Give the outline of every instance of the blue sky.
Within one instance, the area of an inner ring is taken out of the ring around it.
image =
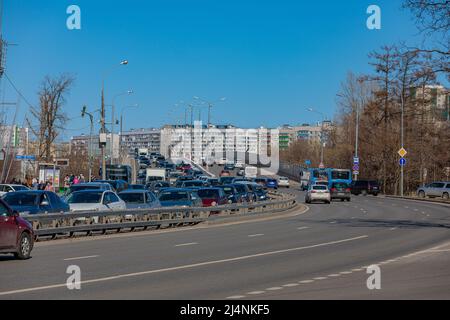
[[[140,108],[126,111],[125,128],[158,127],[166,123],[178,122],[185,116],[182,107],[169,114],[179,100],[190,101],[194,95],[213,100],[226,97],[226,102],[217,104],[213,112],[213,122],[234,124],[242,127],[273,126],[320,121],[319,115],[305,111],[305,107],[313,107],[331,116],[335,109],[335,96],[348,71],[359,73],[369,71],[367,53],[384,45],[404,40],[410,43],[418,43],[420,39],[409,12],[401,9],[401,1],[393,0],[300,1],[212,0],[131,0],[127,1],[59,0],[15,0],[5,2],[3,25],[4,39],[18,45],[8,47],[7,74],[32,104],[38,104],[37,93],[42,78],[46,75],[72,74],[77,78],[66,105],[67,114],[72,118],[63,137],[67,139],[73,135],[88,131],[87,119],[78,118],[83,103],[91,110],[99,108],[102,74],[124,59],[129,60],[129,65],[115,69],[105,81],[106,103],[110,103],[113,95],[131,88],[135,93],[131,96],[117,98],[117,108],[138,103]],[[366,9],[371,4],[380,5],[382,12],[382,30],[372,32],[366,28]],[[66,27],[66,8],[72,4],[80,5],[82,30],[69,31]],[[17,96],[3,78],[0,97],[6,101],[16,101]],[[28,107],[22,101],[18,123],[22,123]],[[202,113],[206,122],[206,109]]]

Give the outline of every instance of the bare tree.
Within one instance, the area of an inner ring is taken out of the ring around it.
[[[405,0],[403,7],[411,10],[415,16],[418,28],[423,32],[433,33],[438,32],[447,33],[450,28],[450,0]]]
[[[39,108],[30,107],[30,113],[32,120],[27,117],[27,123],[39,142],[38,159],[51,161],[52,145],[59,134],[63,129],[68,119],[63,109],[67,96],[74,81],[74,77],[64,74],[56,78],[46,76],[43,81],[39,93],[39,99],[40,103]],[[35,126],[31,124],[37,122]]]

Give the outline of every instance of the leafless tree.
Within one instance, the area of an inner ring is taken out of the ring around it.
[[[66,97],[69,93],[70,89],[74,82],[74,78],[66,73],[56,78],[46,76],[42,82],[39,94],[39,108],[30,107],[30,113],[31,119],[27,118],[27,123],[36,137],[39,143],[38,154],[38,159],[47,161],[51,161],[52,145],[59,134],[63,129],[68,119],[63,109],[66,101]]]

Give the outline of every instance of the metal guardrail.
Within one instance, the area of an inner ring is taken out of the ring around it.
[[[400,197],[402,196],[389,195],[385,195],[386,198],[403,199],[410,200],[414,200],[426,202],[437,203],[446,204],[450,204],[450,200],[446,200],[441,198],[423,198],[416,196],[406,196]]]
[[[296,204],[295,196],[291,194],[274,192],[268,193],[273,199],[266,201],[244,204],[234,204],[211,207],[173,207],[150,209],[124,210],[122,211],[91,211],[68,213],[31,215],[22,217],[31,223],[37,237],[44,237],[48,236],[55,238],[59,235],[72,237],[76,234],[83,233],[90,235],[94,232],[100,232],[104,234],[109,231],[114,230],[117,232],[128,229],[132,231],[139,227],[145,230],[150,227],[160,228],[164,226],[171,227],[192,225],[207,221],[210,216],[230,215],[237,216],[249,213],[274,212],[284,211],[293,208]]]

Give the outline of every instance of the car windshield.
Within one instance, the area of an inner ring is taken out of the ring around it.
[[[103,192],[75,192],[69,197],[67,201],[69,204],[82,203],[100,203]]]
[[[41,194],[30,193],[26,193],[20,192],[22,193],[9,193],[5,195],[3,199],[10,205],[13,206],[34,206],[37,202],[37,197]]]
[[[197,181],[188,181],[184,183],[184,186],[187,187],[203,186],[203,182]]]
[[[70,187],[69,192],[70,193],[71,193],[78,191],[87,190],[99,189],[101,188],[100,185],[96,185],[95,184],[91,185],[74,185]]]
[[[332,187],[335,188],[348,188],[348,184],[344,183],[333,183]]]
[[[162,192],[159,198],[160,201],[185,201],[189,199],[188,194],[187,192],[179,191],[176,191],[172,192]]]
[[[17,185],[19,186],[14,186],[15,191],[22,191],[29,190],[29,188],[26,188],[28,187]]]
[[[333,170],[332,173],[332,179],[337,179],[348,180],[350,176],[350,172],[348,171]]]
[[[138,184],[140,185],[130,185],[129,188],[132,189],[145,189],[145,187],[146,186],[142,185]]]
[[[219,192],[218,190],[208,189],[200,189],[202,190],[198,190],[197,193],[198,194],[200,198],[218,198],[219,196]]]
[[[226,183],[230,183],[232,182],[234,178],[232,177],[222,177],[221,176],[220,181],[222,184]]]
[[[327,190],[327,187],[326,186],[318,185],[314,185],[312,188],[312,190]]]
[[[120,193],[119,196],[121,199],[127,203],[144,203],[144,193],[142,192],[138,192],[134,193]]]
[[[226,195],[233,195],[234,193],[234,192],[233,188],[229,187],[225,187],[221,189],[225,190],[224,191]]]

